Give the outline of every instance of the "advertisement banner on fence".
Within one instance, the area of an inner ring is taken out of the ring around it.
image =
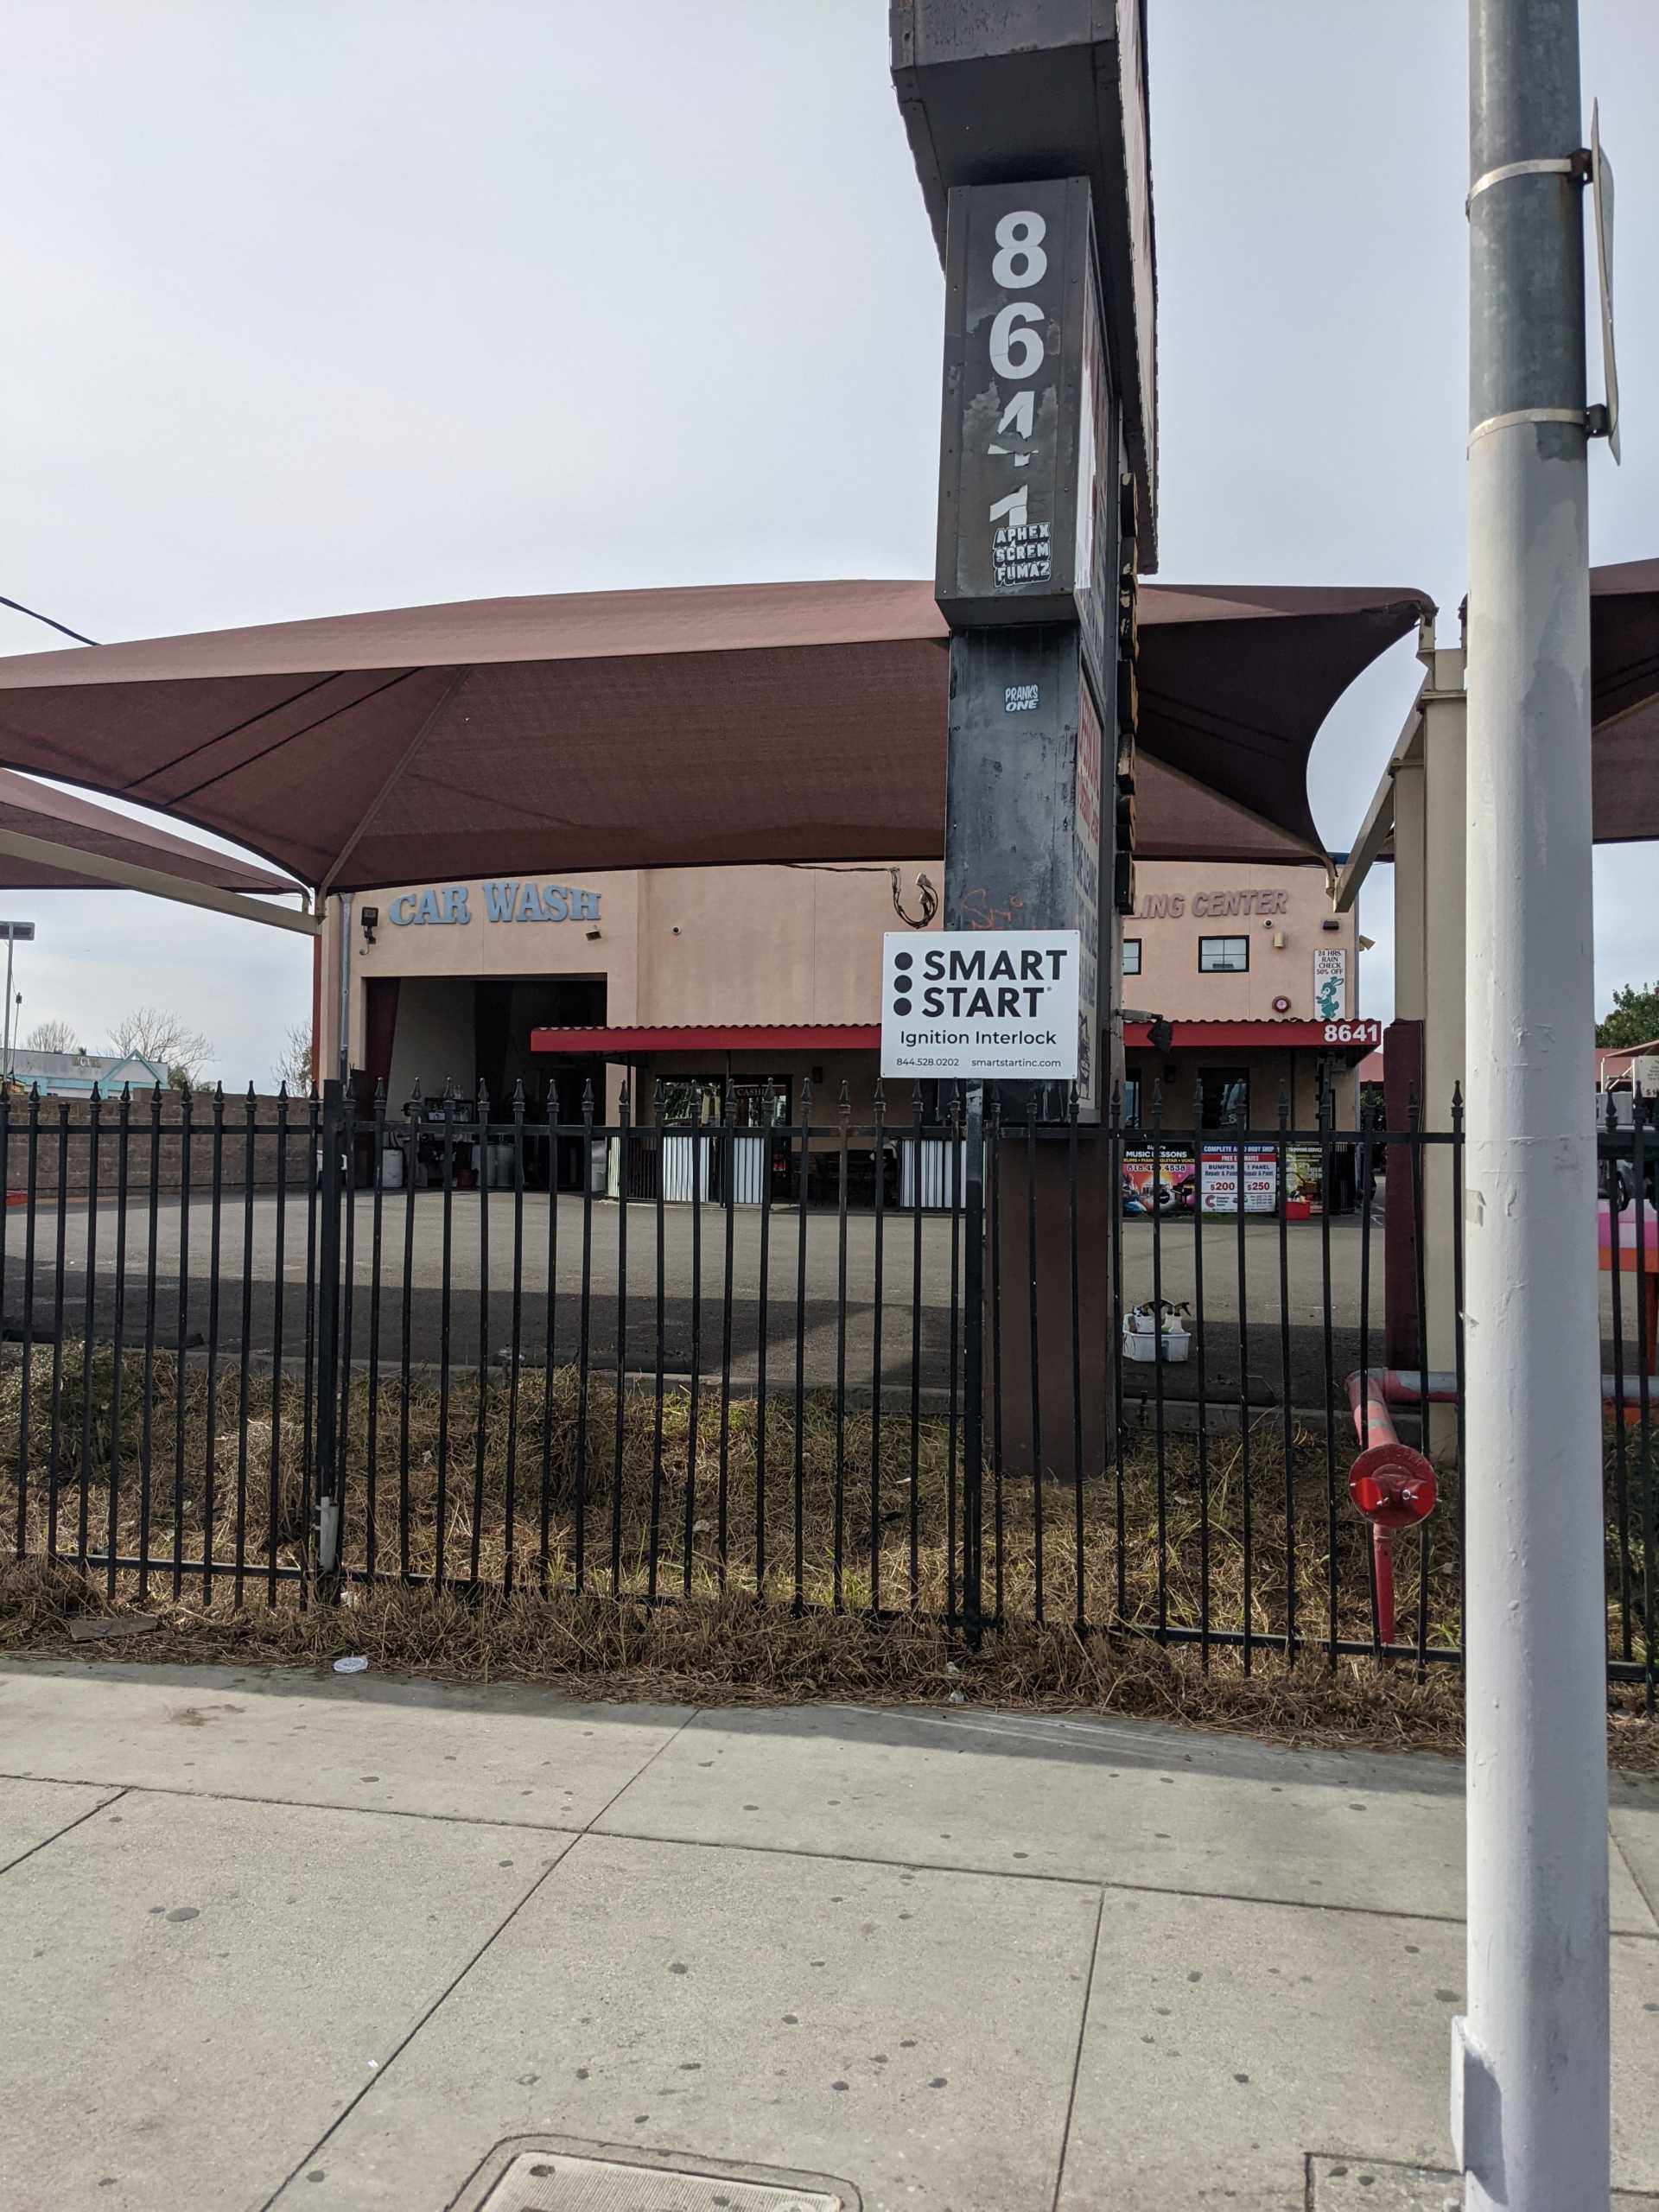
[[[1122,1202],[1126,1213],[1175,1212],[1190,1215],[1197,1205],[1205,1215],[1236,1215],[1239,1198],[1239,1155],[1237,1147],[1220,1144],[1203,1147],[1201,1176],[1196,1174],[1191,1147],[1173,1144],[1159,1148],[1154,1198],[1154,1156],[1151,1146],[1127,1146],[1123,1155]],[[1279,1202],[1277,1153],[1273,1144],[1246,1143],[1243,1154],[1243,1203],[1245,1214],[1274,1214]],[[1318,1149],[1291,1147],[1287,1153],[1288,1215],[1293,1220],[1319,1210],[1322,1195]]]
[[[1156,1181],[1160,1195],[1154,1202],[1154,1154],[1149,1147],[1126,1146],[1122,1156],[1122,1206],[1127,1213],[1149,1213],[1154,1210],[1191,1211],[1194,1166],[1189,1152],[1179,1147],[1163,1147],[1158,1155]]]
[[[1240,1158],[1237,1147],[1205,1148],[1200,1197],[1203,1212],[1235,1214],[1239,1210]],[[1278,1184],[1276,1152],[1272,1146],[1246,1145],[1243,1149],[1243,1209],[1246,1213],[1272,1213],[1277,1206]]]

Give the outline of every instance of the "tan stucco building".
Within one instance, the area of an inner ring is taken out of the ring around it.
[[[881,939],[886,931],[929,925],[942,864],[925,859],[902,864],[739,867],[596,873],[557,882],[505,878],[403,887],[331,904],[320,958],[322,1066],[337,1065],[342,1002],[352,1066],[383,1084],[393,1115],[418,1087],[429,1100],[448,1083],[463,1099],[484,1084],[499,1115],[522,1083],[531,1118],[579,1119],[584,1085],[592,1084],[596,1120],[615,1121],[625,1080],[634,1120],[650,1119],[655,1084],[667,1086],[671,1114],[715,1116],[728,1079],[738,1089],[740,1121],[755,1119],[767,1081],[777,1087],[779,1119],[798,1118],[803,1081],[811,1080],[813,1120],[833,1120],[844,1084],[854,1122],[871,1121],[878,1070]],[[1146,1020],[1126,1020],[1127,1110],[1144,1113],[1154,1079],[1164,1085],[1166,1126],[1189,1127],[1197,1095],[1206,1122],[1219,1127],[1244,1104],[1253,1126],[1272,1126],[1285,1085],[1299,1126],[1311,1122],[1322,1076],[1337,1083],[1339,1122],[1353,1108],[1352,1066],[1371,1039],[1357,1019],[1355,918],[1333,915],[1319,868],[1146,863],[1138,870],[1137,914],[1123,922],[1125,1007],[1171,1023],[1170,1039],[1153,1044]],[[909,1093],[887,1101],[889,1118],[909,1119]],[[339,988],[341,925],[347,934],[348,981]]]
[[[877,1071],[881,938],[931,905],[917,879],[940,880],[938,861],[898,866],[760,866],[596,873],[559,883],[497,878],[359,894],[349,912],[349,1058],[399,1106],[417,1084],[428,1097],[450,1082],[464,1095],[483,1082],[498,1104],[522,1081],[532,1116],[545,1112],[549,1084],[556,1086],[561,1119],[578,1117],[583,1084],[592,1083],[598,1118],[614,1118],[623,1084],[632,1071],[635,1119],[658,1079],[756,1088],[772,1077],[796,1113],[803,1077],[814,1084],[814,1116],[831,1117],[843,1083],[855,1119],[870,1119]],[[338,1063],[340,901],[326,921],[321,963],[322,1065]]]
[[[1122,996],[1130,1109],[1145,1119],[1154,1082],[1162,1084],[1166,1123],[1190,1127],[1195,1095],[1202,1094],[1205,1119],[1212,1126],[1236,1109],[1242,1084],[1246,1118],[1253,1128],[1272,1128],[1285,1091],[1295,1125],[1310,1126],[1316,1114],[1320,1083],[1328,1080],[1335,1096],[1337,1126],[1353,1127],[1358,1048],[1380,1040],[1380,1027],[1363,1019],[1358,1002],[1357,915],[1333,912],[1324,873],[1315,867],[1147,862],[1136,867],[1136,912],[1123,920]],[[1170,1023],[1172,1043],[1160,1049],[1150,1039],[1150,1021],[1128,1019],[1136,1012]]]

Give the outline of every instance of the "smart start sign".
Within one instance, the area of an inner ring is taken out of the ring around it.
[[[1077,930],[1059,931],[950,931],[927,934],[891,933],[884,937],[881,1069],[882,1077],[1068,1083],[1079,1070],[1081,938]]]

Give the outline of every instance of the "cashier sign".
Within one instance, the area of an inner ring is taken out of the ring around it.
[[[1048,1082],[1074,1080],[1079,1066],[1080,936],[1077,931],[953,931],[933,933],[888,933],[884,938],[880,1072],[884,1077],[998,1079]]]

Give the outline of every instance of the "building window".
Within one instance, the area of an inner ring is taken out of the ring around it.
[[[1200,1128],[1205,1130],[1245,1128],[1249,1126],[1249,1071],[1243,1066],[1224,1066],[1203,1069],[1199,1076]]]
[[[1122,944],[1122,973],[1126,976],[1136,976],[1141,972],[1141,939],[1126,938]]]
[[[1199,972],[1246,972],[1249,968],[1249,938],[1242,936],[1202,936],[1199,939],[1198,964]]]
[[[718,1126],[723,1119],[725,1080],[718,1076],[677,1075],[663,1077],[660,1120],[664,1124],[691,1122],[708,1127]],[[788,1124],[791,1099],[791,1077],[780,1075],[769,1078],[748,1076],[733,1080],[734,1127],[740,1129],[760,1129],[767,1127],[769,1109],[771,1126],[781,1127]]]

